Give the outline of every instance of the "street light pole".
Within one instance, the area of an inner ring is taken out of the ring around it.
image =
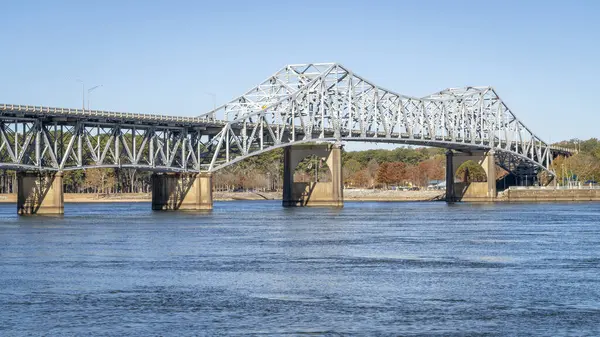
[[[101,84],[99,85],[97,85],[87,90],[88,96],[88,103],[87,101],[88,105],[88,110],[90,110],[90,100],[91,92],[98,88],[104,86]]]

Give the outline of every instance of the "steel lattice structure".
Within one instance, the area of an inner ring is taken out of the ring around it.
[[[228,120],[227,124],[215,139],[216,149],[209,169],[217,169],[243,159],[247,156],[294,143],[314,141],[350,141],[396,143],[439,147],[464,151],[488,150],[493,149],[498,153],[499,164],[510,171],[519,166],[526,165],[547,170],[556,152],[569,153],[566,149],[551,148],[522,123],[500,98],[492,87],[473,87],[449,89],[421,98],[402,95],[378,86],[361,77],[339,64],[304,64],[287,66],[242,96],[203,116],[207,118]]]
[[[105,168],[110,167],[133,168],[156,171],[197,172],[208,166],[205,143],[225,125],[202,118],[178,117],[159,115],[138,114],[75,109],[50,108],[35,106],[9,105],[0,105],[0,167],[8,169],[23,170],[49,170],[54,171],[93,168]]]
[[[306,142],[345,142],[350,141],[394,143],[440,147],[462,151],[496,150],[499,165],[510,171],[523,166],[548,170],[554,155],[568,150],[549,147],[517,118],[491,87],[472,87],[445,90],[422,98],[401,95],[375,85],[339,64],[288,65],[243,95],[201,117],[181,117],[16,105],[0,105],[0,168],[20,170],[58,171],[99,167],[115,167],[159,171],[188,172],[215,171],[251,156],[289,145]]]

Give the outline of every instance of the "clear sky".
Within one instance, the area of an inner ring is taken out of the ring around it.
[[[599,82],[600,68],[600,2],[596,1],[317,1],[83,1],[5,1],[0,4],[0,102],[68,107],[81,107],[81,86],[75,79],[83,79],[87,86],[102,84],[91,96],[92,108],[111,110],[193,116],[208,111],[213,104],[208,92],[217,94],[217,104],[223,103],[253,86],[286,64],[314,62],[338,62],[379,85],[403,94],[421,96],[449,87],[472,85],[492,85],[520,119],[546,141],[600,136]]]

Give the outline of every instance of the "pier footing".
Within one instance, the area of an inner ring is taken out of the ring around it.
[[[289,146],[284,149],[284,162],[283,207],[320,206],[325,207],[343,207],[343,186],[341,152],[342,146],[338,144],[319,144],[315,145],[303,145]],[[326,162],[331,172],[331,182],[294,182],[294,172],[299,163],[305,158],[312,155],[316,155]]]
[[[210,210],[213,208],[212,185],[212,174],[208,172],[204,172],[197,174],[154,174],[152,177],[152,210]]]
[[[19,215],[48,214],[64,214],[63,176],[62,172],[54,173],[17,172],[17,211]]]
[[[446,202],[465,201],[494,201],[497,195],[496,184],[496,177],[495,154],[493,150],[485,152],[476,152],[472,153],[454,152],[449,149],[446,153]],[[454,178],[458,169],[461,165],[470,160],[477,163],[482,167],[486,174],[487,182],[462,182],[456,183]]]

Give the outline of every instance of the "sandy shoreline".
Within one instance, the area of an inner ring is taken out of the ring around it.
[[[349,189],[344,191],[344,201],[425,201],[434,200],[443,193],[440,191],[400,191],[378,190],[361,190]],[[151,202],[151,195],[148,193],[132,193],[102,194],[98,195],[94,194],[64,193],[64,199],[65,203],[103,203],[126,202]],[[213,197],[215,201],[252,200],[281,200],[281,192],[214,192]],[[16,194],[0,194],[0,203],[16,203]]]

